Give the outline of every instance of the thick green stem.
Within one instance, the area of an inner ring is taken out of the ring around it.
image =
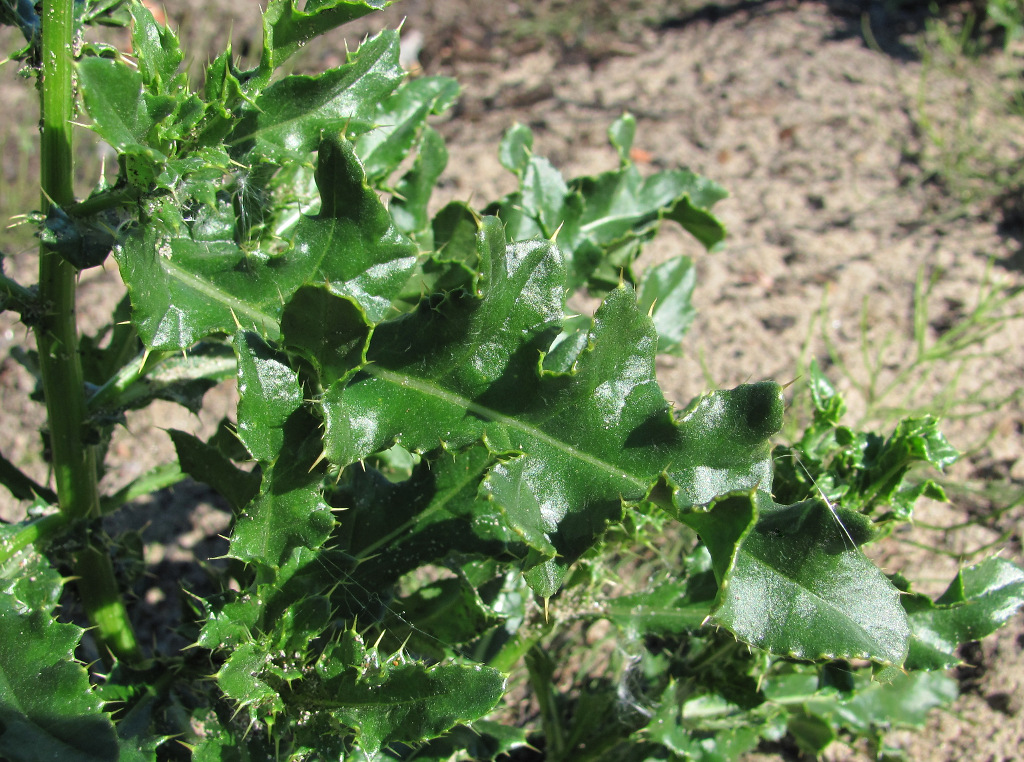
[[[39,299],[43,307],[36,333],[40,365],[47,403],[54,473],[62,513],[73,519],[99,515],[95,456],[84,440],[85,399],[81,366],[78,353],[75,295],[77,270],[44,245],[40,249]],[[43,50],[41,160],[41,182],[44,208],[52,204],[66,208],[73,200],[72,177],[72,120],[73,116],[72,67],[73,0],[48,0],[44,5],[42,33]]]
[[[554,665],[548,655],[540,646],[535,644],[526,654],[525,661],[528,671],[530,683],[539,706],[542,724],[547,742],[546,758],[557,762],[563,759],[566,751],[566,739],[553,681]]]
[[[87,440],[85,392],[79,354],[76,311],[76,269],[44,244],[40,249],[39,300],[43,312],[35,328],[40,367],[47,407],[52,463],[61,514],[70,520],[100,518],[100,507],[95,452]],[[73,185],[72,127],[74,113],[73,70],[73,0],[44,0],[42,21],[41,136],[41,184],[44,211],[55,205],[66,209],[74,202]],[[76,565],[77,584],[98,638],[119,658],[133,660],[138,656],[138,647],[125,610],[118,594],[108,558],[105,565],[96,558],[103,550],[91,544]]]

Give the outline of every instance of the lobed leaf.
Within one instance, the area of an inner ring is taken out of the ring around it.
[[[948,669],[961,663],[955,651],[964,643],[986,637],[1007,622],[1024,604],[1024,570],[1006,559],[990,558],[978,564],[960,570],[945,593],[933,602],[924,596],[913,594],[907,589],[901,599],[907,614],[912,633],[909,652],[905,668],[909,670],[939,670]]]
[[[601,293],[615,287],[624,274],[631,283],[636,280],[630,268],[645,242],[653,237],[663,219],[674,220],[712,251],[724,240],[724,226],[709,212],[712,206],[727,195],[720,186],[686,170],[663,171],[645,179],[628,159],[628,147],[623,154],[626,137],[632,138],[626,123],[619,120],[610,132],[610,138],[623,158],[620,168],[594,176],[579,177],[567,182],[548,160],[532,153],[532,135],[527,128],[517,124],[507,132],[499,151],[501,163],[520,177],[520,189],[487,208],[485,213],[499,216],[505,224],[510,240],[557,237],[568,266],[567,286],[572,289],[582,286]]]
[[[410,451],[427,452],[443,447],[455,450],[484,439],[493,451],[506,453],[487,475],[483,487],[508,525],[536,553],[528,563],[531,586],[545,596],[557,591],[566,570],[603,532],[608,522],[620,520],[623,504],[642,500],[665,470],[671,473],[681,492],[694,503],[706,502],[730,489],[770,482],[766,441],[781,420],[781,400],[776,385],[754,386],[702,399],[676,423],[656,383],[653,363],[657,340],[650,319],[638,311],[630,288],[616,289],[597,313],[587,349],[576,358],[570,374],[541,371],[540,358],[560,329],[563,298],[563,263],[556,247],[541,241],[506,246],[500,225],[492,218],[484,221],[479,242],[482,294],[453,293],[374,329],[363,367],[349,380],[334,382],[324,396],[325,451],[331,462],[345,466],[397,442]]]
[[[664,583],[651,590],[612,598],[601,605],[601,615],[605,617],[632,636],[655,633],[669,633],[684,634],[697,629],[704,623],[710,613],[718,588],[712,575],[708,572],[694,580]]]
[[[75,660],[74,653],[83,631],[75,625],[56,622],[52,614],[63,587],[63,580],[39,554],[29,550],[22,550],[2,566],[0,580],[0,756],[13,762],[28,762],[45,758],[84,762],[112,761],[119,758],[118,741],[110,717],[102,711],[102,703],[91,688],[85,667]],[[0,541],[6,541],[10,528],[1,528]]]
[[[638,292],[638,306],[652,316],[658,335],[658,354],[680,355],[682,350],[681,343],[696,316],[696,311],[691,302],[692,294],[696,284],[696,270],[690,257],[679,256],[645,270]]]
[[[171,429],[168,432],[173,442],[181,470],[197,481],[210,485],[229,502],[234,509],[239,510],[248,504],[258,493],[261,478],[259,470],[244,471],[235,466],[227,456],[217,447],[183,431]]]
[[[226,142],[233,157],[250,165],[267,160],[276,162],[301,161],[328,135],[357,135],[374,127],[379,104],[387,99],[403,79],[404,73],[399,64],[399,40],[397,31],[386,30],[364,42],[356,52],[349,54],[345,64],[315,76],[290,75],[272,84],[241,109],[239,117]],[[268,15],[278,6],[291,5],[290,0],[271,3]],[[353,6],[365,3],[346,3]]]
[[[316,177],[322,205],[316,216],[304,216],[294,228],[288,250],[266,259],[247,253],[234,241],[232,223],[220,224],[209,211],[199,210],[196,220],[186,223],[181,210],[169,202],[160,207],[160,222],[132,229],[115,255],[132,298],[134,322],[146,347],[161,349],[182,349],[215,332],[232,334],[241,328],[275,339],[285,301],[304,285],[325,284],[336,293],[351,297],[375,323],[384,317],[415,264],[415,246],[397,231],[375,192],[367,186],[363,172],[350,144],[330,137],[321,143]]]
[[[687,699],[684,686],[672,679],[665,689],[646,729],[652,741],[661,744],[672,753],[686,759],[699,760],[703,762],[724,762],[736,759],[743,753],[754,748],[760,739],[761,729],[754,716],[740,714],[740,708],[718,695],[705,694]]]
[[[85,57],[77,63],[77,70],[85,106],[93,123],[92,127],[103,139],[120,152],[136,147],[145,148],[148,144],[148,137],[155,126],[166,114],[162,104],[148,102],[143,93],[143,74],[121,61],[96,57]]]
[[[316,689],[316,704],[344,725],[356,728],[358,745],[372,756],[384,746],[397,741],[413,743],[436,737],[458,724],[475,720],[492,710],[504,693],[506,679],[498,671],[477,665],[442,664],[427,668],[419,664],[406,664],[400,656],[380,659],[375,649],[365,649],[357,635],[348,632],[341,642],[327,649],[316,667],[323,681]]]
[[[361,136],[356,143],[356,151],[362,161],[371,184],[383,182],[409,155],[416,138],[424,127],[428,116],[442,113],[450,107],[459,93],[459,86],[455,80],[445,77],[422,77],[407,81],[389,97],[381,101],[374,118],[374,128]]]
[[[923,495],[939,500],[946,500],[943,489],[931,480],[911,481],[908,477],[913,466],[919,463],[926,464],[940,471],[957,460],[959,454],[939,431],[937,419],[929,416],[901,420],[888,438],[873,432],[856,432],[840,423],[846,404],[813,361],[810,370],[810,388],[814,404],[813,420],[793,448],[779,447],[776,459],[777,485],[776,496],[785,502],[798,500],[809,494],[820,493],[832,501],[842,501],[846,507],[864,513],[872,513],[883,507],[888,509],[878,518],[910,521],[915,502]]]
[[[870,537],[870,521],[851,511],[835,511],[818,500],[782,507],[759,491],[753,495],[737,495],[718,500],[705,511],[681,512],[678,517],[700,534],[711,553],[720,588],[710,620],[727,628],[743,641],[768,651],[803,659],[864,658],[884,664],[901,665],[906,657],[910,632],[898,591],[856,546]]]
[[[235,344],[239,359],[238,435],[253,456],[266,466],[259,495],[236,522],[231,544],[231,555],[274,573],[284,566],[296,548],[318,549],[330,534],[334,521],[320,491],[321,474],[315,470],[319,451],[319,439],[316,422],[303,407],[303,398],[296,374],[259,338],[250,334],[238,334]]]
[[[267,81],[275,69],[296,52],[307,42],[339,26],[386,7],[390,4],[390,0],[307,0],[303,11],[297,10],[295,0],[272,0],[263,14],[264,45],[259,74],[261,80]]]
[[[389,209],[397,227],[406,235],[410,235],[427,248],[433,249],[433,238],[421,240],[421,236],[427,231],[429,223],[428,206],[433,190],[447,164],[448,154],[442,135],[427,125],[422,131],[419,146],[413,166],[401,179],[394,189],[394,197],[390,204]]]
[[[165,26],[157,23],[151,11],[140,2],[131,2],[129,8],[133,22],[132,37],[132,49],[135,55],[143,82],[152,92],[160,94],[176,93],[184,89],[185,76],[178,76],[178,70],[184,58],[176,35]]]

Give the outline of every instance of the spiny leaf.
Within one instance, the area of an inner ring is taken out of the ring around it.
[[[104,58],[88,57],[82,59],[77,66],[85,106],[93,122],[93,129],[112,146],[120,151],[132,146],[147,146],[147,136],[158,121],[167,114],[153,113],[143,94],[143,75],[123,62]]]
[[[390,205],[389,209],[397,227],[404,233],[412,236],[422,245],[433,249],[433,241],[423,239],[418,235],[428,228],[428,204],[435,186],[448,161],[448,152],[441,134],[427,125],[423,130],[413,167],[405,174],[395,188],[395,196]]]
[[[1006,559],[990,558],[976,565],[962,569],[942,596],[933,602],[924,596],[912,594],[907,590],[901,600],[906,610],[913,635],[905,668],[909,670],[936,670],[947,669],[961,663],[955,651],[962,643],[986,637],[1007,622],[1024,604],[1024,570]]]
[[[394,195],[389,208],[396,225],[403,233],[411,236],[425,248],[433,249],[433,238],[426,235],[429,231],[428,205],[435,186],[448,161],[448,152],[442,136],[431,127],[425,126],[422,131],[415,161],[411,169],[405,173],[394,189]]]
[[[183,88],[185,77],[178,77],[178,70],[184,58],[179,47],[177,36],[165,26],[157,23],[149,9],[140,2],[131,2],[130,11],[134,24],[132,32],[132,47],[145,85],[154,93],[167,94]]]
[[[925,463],[940,471],[958,459],[959,454],[938,430],[938,421],[930,416],[903,419],[888,437],[872,432],[857,432],[840,423],[846,405],[816,364],[812,363],[810,371],[810,388],[814,404],[814,419],[793,448],[779,447],[776,459],[776,497],[787,503],[820,491],[832,501],[841,501],[848,508],[865,513],[877,512],[882,507],[888,508],[881,518],[908,521],[911,517],[915,502],[923,495],[939,500],[946,500],[942,487],[930,480],[911,482],[906,477],[915,463]]]
[[[416,137],[424,126],[429,115],[442,113],[449,108],[460,90],[455,80],[445,77],[423,77],[406,82],[389,97],[381,102],[374,118],[375,127],[360,137],[356,144],[356,150],[364,165],[367,176],[373,184],[384,181],[409,154]]]
[[[181,405],[196,415],[201,410],[205,393],[221,382],[235,376],[236,362],[229,346],[211,343],[197,346],[189,353],[167,357],[150,366],[142,379],[113,396],[99,395],[88,401],[90,414],[100,416],[116,416],[124,411],[145,408],[155,399],[166,400]]]
[[[218,685],[228,698],[237,703],[240,707],[249,708],[261,718],[271,717],[284,710],[284,705],[276,689],[266,682],[265,674],[270,655],[257,643],[244,643],[233,650],[231,654],[216,676]]]
[[[649,311],[656,327],[659,339],[658,353],[677,355],[682,351],[681,343],[694,319],[696,314],[691,302],[692,294],[696,284],[696,272],[692,259],[681,256],[669,260],[646,270],[638,292],[638,303],[641,310]]]
[[[616,597],[602,603],[600,614],[634,637],[650,633],[686,633],[700,627],[708,617],[718,589],[713,576],[708,572],[697,579],[684,582],[668,582],[660,585],[651,590]]]
[[[168,432],[171,437],[182,471],[194,479],[209,485],[215,489],[237,510],[243,508],[258,492],[261,479],[259,470],[244,471],[235,466],[218,448],[186,432],[172,429]]]
[[[664,691],[646,729],[653,741],[663,745],[671,752],[685,759],[703,762],[724,762],[737,759],[739,755],[754,748],[759,740],[759,728],[753,723],[730,723],[723,720],[739,712],[739,707],[729,703],[721,696],[705,694],[685,700],[680,684],[673,680]],[[714,718],[709,722],[703,718]]]
[[[398,62],[399,43],[397,32],[386,30],[366,41],[356,52],[349,55],[346,64],[314,76],[292,75],[278,81],[262,92],[251,105],[242,110],[241,117],[226,141],[235,159],[252,165],[266,159],[278,162],[304,160],[324,136],[345,134],[351,136],[365,132],[374,126],[374,116],[380,103],[387,98],[403,79],[404,74]]]
[[[290,417],[301,407],[303,396],[297,377],[284,358],[276,353],[255,334],[238,333],[235,340],[235,348],[238,358],[239,413],[238,418],[238,436],[256,460],[266,463],[274,463],[280,454],[284,443],[284,427]]]
[[[414,468],[410,479],[393,484],[372,468],[359,468],[346,475],[347,483],[329,495],[331,504],[344,510],[338,514],[339,524],[333,538],[356,562],[350,576],[351,586],[337,588],[334,597],[340,611],[348,615],[361,615],[367,605],[366,590],[376,590],[385,595],[403,575],[424,565],[451,557],[515,558],[526,553],[521,547],[514,548],[519,538],[503,524],[494,505],[478,500],[479,482],[497,459],[484,445],[478,445],[457,453],[443,453],[435,460],[422,462]],[[407,627],[408,622],[388,617],[387,628],[399,630]],[[436,639],[424,644],[432,650],[439,644]]]
[[[342,671],[333,666],[321,665],[325,660],[338,661],[338,654],[350,650],[344,641],[326,651],[316,667],[325,678],[317,690],[316,705],[345,725],[356,729],[359,747],[372,755],[389,743],[400,742],[413,743],[438,736],[457,724],[475,720],[493,709],[504,693],[505,678],[496,670],[477,665],[442,664],[427,668],[420,664],[403,664],[400,658],[393,664],[379,658],[374,648],[364,653],[360,663]],[[352,658],[342,658],[342,662],[354,662]]]
[[[296,374],[260,339],[250,334],[239,334],[235,342],[239,358],[239,389],[238,428],[239,436],[256,458],[271,467],[265,468],[260,495],[238,519],[232,539],[231,554],[265,571],[263,581],[270,581],[296,548],[318,549],[330,534],[334,521],[319,489],[320,475],[313,467],[317,463],[319,440],[317,423],[303,407],[303,400]]]
[[[296,52],[307,42],[337,27],[377,10],[387,7],[389,0],[307,0],[303,11],[297,11],[295,0],[271,0],[263,15],[264,47],[258,82],[265,85],[275,69]]]
[[[837,729],[844,728],[861,734],[874,727],[922,727],[932,709],[952,703],[958,692],[956,682],[947,676],[936,673],[899,674],[889,683],[875,682],[867,670],[844,671],[848,683],[839,691],[825,683],[816,675],[803,673],[795,664],[798,673],[766,677],[763,688],[767,699],[791,706],[801,706],[807,714],[824,720]],[[802,680],[804,689],[798,688]]]
[[[528,578],[536,591],[549,595],[558,589],[565,571],[603,532],[608,522],[621,519],[623,503],[642,500],[666,470],[693,503],[706,502],[731,489],[770,483],[767,440],[781,421],[781,398],[775,385],[754,386],[703,398],[677,423],[655,381],[653,361],[657,341],[650,319],[637,310],[631,289],[616,289],[597,313],[587,350],[579,355],[570,374],[541,371],[540,356],[559,331],[564,295],[562,261],[557,248],[540,240],[506,247],[500,224],[487,218],[479,240],[482,295],[457,292],[375,329],[367,354],[367,363],[351,381],[332,384],[324,399],[326,453],[333,463],[346,465],[397,442],[412,451],[429,452],[445,444],[454,450],[485,438],[492,450],[510,453],[491,469],[483,485],[511,528],[535,551]]]
[[[362,169],[349,143],[332,138],[322,141],[316,177],[322,200],[320,214],[302,217],[294,229],[288,250],[272,257],[246,253],[233,239],[233,215],[229,225],[220,224],[208,210],[199,209],[195,220],[185,223],[181,210],[168,201],[160,209],[159,219],[131,231],[115,256],[130,292],[139,336],[151,348],[182,349],[215,332],[234,334],[239,327],[272,338],[279,336],[278,324],[285,301],[304,284],[328,285],[335,293],[352,297],[375,323],[384,317],[415,264],[415,246],[399,234],[375,192],[366,185]]]
[[[13,762],[28,762],[41,759],[59,759],[74,762],[112,762],[118,758],[118,742],[110,717],[102,711],[101,701],[91,689],[86,669],[75,660],[74,653],[83,631],[74,625],[56,622],[52,614],[63,585],[60,575],[34,551],[24,549],[3,565],[0,581],[0,756]],[[12,528],[1,528],[0,532],[7,535]]]
[[[636,280],[629,268],[646,241],[652,239],[663,219],[674,220],[712,251],[724,240],[724,227],[710,212],[711,207],[728,194],[720,186],[687,170],[667,170],[643,179],[636,167],[626,157],[618,169],[593,176],[579,177],[567,182],[548,160],[532,153],[532,136],[528,128],[516,124],[503,139],[499,155],[503,164],[521,178],[519,190],[487,208],[485,213],[500,216],[511,240],[553,237],[557,229],[559,244],[565,254],[568,267],[567,284],[571,290],[583,286],[602,293],[616,286],[623,276],[632,283]],[[617,142],[631,138],[624,124],[609,133],[615,146],[623,150]]]
[[[741,640],[771,652],[804,659],[866,658],[885,664],[901,665],[906,657],[910,632],[898,591],[856,546],[870,536],[870,522],[859,514],[831,509],[818,500],[787,506],[776,505],[764,492],[733,496],[715,502],[707,511],[681,511],[678,517],[697,531],[710,549],[720,589],[710,620],[728,628]]]

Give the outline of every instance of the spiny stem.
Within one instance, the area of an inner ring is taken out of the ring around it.
[[[78,340],[76,309],[77,269],[44,245],[40,246],[39,289],[40,317],[35,329],[42,380],[47,407],[52,464],[61,514],[70,520],[100,518],[100,509],[95,450],[87,441],[86,403]],[[73,67],[74,0],[44,0],[42,17],[41,138],[41,184],[43,209],[47,211],[54,205],[65,209],[74,203],[73,184],[72,123],[74,114]],[[76,563],[77,585],[98,639],[120,659],[130,661],[139,658],[138,646],[115,582],[106,549],[92,539]]]

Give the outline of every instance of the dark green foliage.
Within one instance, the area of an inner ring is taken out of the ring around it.
[[[78,268],[99,264],[111,248],[132,301],[80,344],[90,440],[100,450],[123,415],[159,397],[197,411],[214,382],[237,376],[238,410],[208,441],[170,430],[178,460],[99,502],[104,511],[188,475],[222,494],[233,514],[217,586],[194,596],[195,619],[177,623],[194,642],[182,653],[146,651],[89,671],[74,658],[84,631],[55,617],[67,562],[115,545],[93,521],[56,514],[2,529],[0,554],[0,754],[9,759],[234,759],[486,760],[534,745],[550,760],[729,759],[786,733],[811,754],[845,733],[875,737],[890,725],[923,723],[926,710],[953,699],[953,683],[937,672],[955,664],[958,645],[996,630],[1024,601],[1024,571],[993,559],[959,572],[947,593],[933,601],[882,574],[860,549],[910,514],[918,496],[943,496],[936,484],[906,480],[914,462],[942,468],[957,456],[930,419],[904,420],[888,438],[846,428],[841,400],[817,368],[811,372],[815,419],[792,449],[771,451],[784,413],[783,389],[770,380],[703,395],[676,412],[657,385],[656,354],[677,352],[693,317],[694,266],[683,256],[637,273],[639,251],[666,220],[680,225],[709,250],[720,247],[725,231],[711,210],[725,190],[683,169],[643,176],[628,158],[637,124],[626,114],[608,130],[619,165],[600,175],[567,179],[534,150],[530,130],[514,125],[497,149],[518,190],[480,210],[454,201],[431,216],[430,196],[449,155],[427,118],[450,107],[459,89],[445,77],[403,78],[396,31],[371,36],[339,66],[316,76],[272,75],[308,40],[387,3],[272,0],[264,15],[264,42],[258,67],[241,72],[227,50],[209,65],[201,92],[187,82],[176,37],[137,2],[128,3],[136,64],[103,46],[85,47],[76,64],[81,98],[94,130],[120,155],[118,183],[42,220],[42,243]],[[3,459],[0,483],[43,510],[58,497]],[[502,699],[526,672],[540,720],[526,728]],[[566,298],[581,287],[604,298],[593,316],[567,316]],[[86,604],[117,599],[85,576],[74,587]],[[582,648],[580,627],[611,633]],[[30,318],[28,288],[11,305]],[[83,20],[99,16],[99,3],[87,3]]]

